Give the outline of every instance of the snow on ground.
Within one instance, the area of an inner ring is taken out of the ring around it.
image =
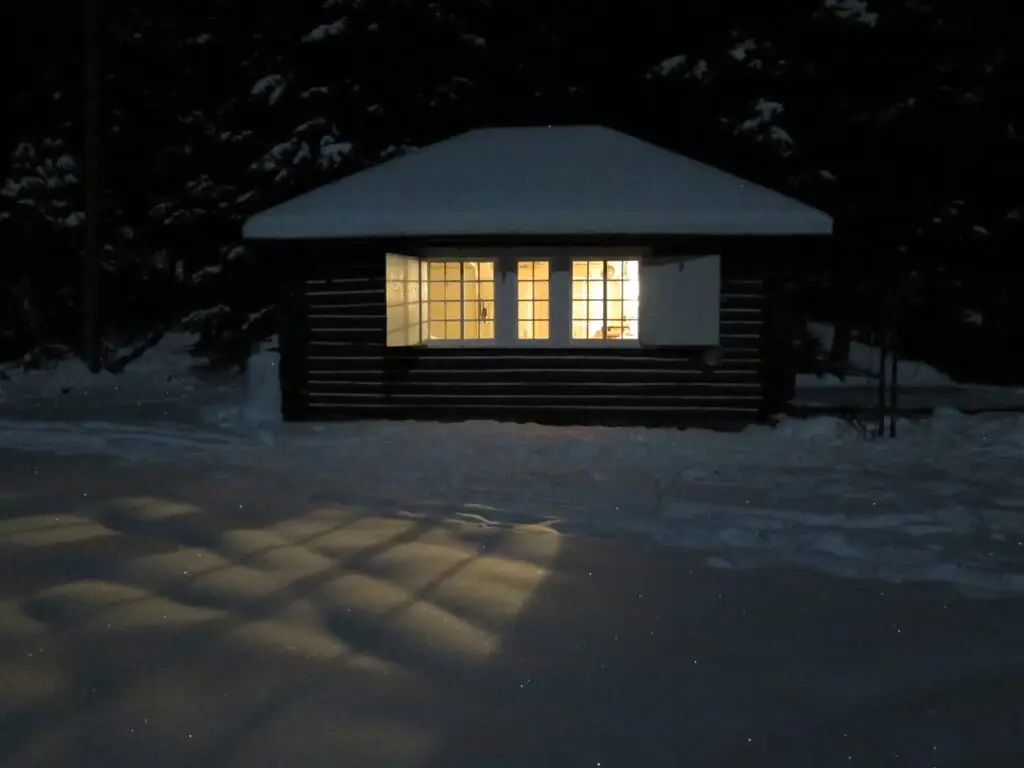
[[[859,375],[851,375],[842,380],[832,375],[818,376],[811,374],[798,375],[797,387],[855,386],[874,386],[877,382],[876,377],[880,363],[880,348],[860,342],[851,342],[849,362],[852,368],[872,372],[875,376]],[[898,378],[900,386],[921,387],[943,387],[954,386],[954,382],[946,375],[924,362],[899,359],[898,364]],[[833,325],[822,323],[808,323],[808,330],[827,351],[831,346],[835,330]]]
[[[113,417],[101,407],[63,412],[24,411],[37,397],[0,403],[0,448],[111,456],[123,462],[194,462],[223,471],[252,488],[286,479],[301,504],[342,504],[380,515],[443,517],[486,526],[543,526],[568,535],[638,535],[705,553],[709,565],[722,568],[803,567],[851,577],[950,584],[975,594],[1024,594],[1024,416],[1010,413],[969,416],[944,408],[927,420],[902,422],[898,439],[866,440],[856,428],[836,418],[784,419],[778,427],[753,427],[739,434],[651,429],[555,427],[477,422],[459,424],[376,422],[323,425],[278,423],[275,354],[270,348],[253,359],[246,385],[238,382],[203,400],[201,383],[192,382],[192,393],[156,391],[174,401],[156,419]],[[141,398],[147,385],[167,380],[169,363],[155,359],[146,373],[126,374],[119,391]],[[39,389],[52,391],[45,374],[38,374]],[[109,403],[107,394],[86,405]]]

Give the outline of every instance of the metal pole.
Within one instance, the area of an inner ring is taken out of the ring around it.
[[[99,68],[97,0],[85,0],[84,32],[85,36],[85,138],[84,161],[85,231],[82,285],[83,357],[91,372],[98,373],[101,367],[98,330],[99,280],[99,225],[100,203],[99,166]]]

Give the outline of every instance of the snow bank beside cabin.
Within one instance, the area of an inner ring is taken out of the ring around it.
[[[802,374],[798,376],[797,387],[851,386],[856,387],[873,386],[877,381],[877,373],[880,367],[881,351],[878,347],[855,341],[851,343],[849,363],[852,370],[871,372],[871,376],[853,373],[842,380],[830,374],[819,377],[813,374]],[[957,386],[951,378],[924,362],[907,360],[901,358],[898,362],[898,381],[900,386],[917,387],[946,387]],[[831,347],[836,329],[832,324],[818,323],[808,323],[808,332],[827,350]]]
[[[202,422],[204,413],[236,409],[246,381],[235,371],[214,372],[202,370],[190,352],[197,340],[193,334],[172,331],[117,375],[106,371],[94,374],[76,356],[54,361],[42,370],[27,370],[8,367],[0,381],[0,416],[21,419],[67,420],[72,421],[90,420],[141,423],[157,421]]]

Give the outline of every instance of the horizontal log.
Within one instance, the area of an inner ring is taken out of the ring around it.
[[[306,315],[306,327],[311,331],[329,333],[335,330],[350,330],[355,329],[384,331],[387,324],[387,318],[384,313],[364,310],[329,313],[327,309]]]
[[[764,302],[764,296],[757,294],[723,293],[720,298],[720,306],[723,310],[734,309],[762,309]]]
[[[759,396],[744,397],[735,395],[651,395],[647,394],[626,396],[618,394],[560,394],[544,393],[511,395],[502,393],[470,393],[449,391],[405,393],[399,392],[386,394],[382,391],[361,393],[330,393],[311,389],[308,394],[309,406],[355,403],[391,402],[405,405],[444,404],[461,406],[465,404],[488,404],[495,407],[530,406],[592,407],[627,408],[696,407],[706,408],[723,407],[758,410],[762,401]]]
[[[761,387],[758,381],[744,383],[706,382],[650,382],[646,381],[618,382],[591,381],[587,382],[557,381],[462,381],[458,380],[434,381],[392,379],[372,381],[328,380],[314,376],[304,386],[310,393],[310,397],[421,396],[426,398],[443,397],[510,397],[544,398],[548,396],[570,398],[642,398],[649,397],[659,399],[736,397],[760,399]]]
[[[703,354],[684,351],[631,348],[605,349],[559,348],[437,347],[386,347],[382,345],[360,345],[312,341],[305,345],[309,368],[318,370],[377,369],[386,359],[388,368],[415,367],[421,369],[523,369],[561,370],[588,369],[597,371],[643,369],[679,370],[701,372],[709,369],[702,362]],[[724,350],[722,363],[713,370],[757,370],[760,363],[758,350]]]
[[[430,368],[418,366],[391,366],[381,361],[378,365],[367,367],[338,366],[332,369],[311,364],[308,375],[309,380],[327,383],[347,382],[359,384],[389,380],[430,383],[443,382],[533,384],[540,382],[554,386],[559,383],[587,384],[595,382],[614,384],[650,383],[654,385],[680,385],[689,384],[715,386],[721,384],[760,386],[759,371],[755,368],[744,370],[714,370],[655,368],[602,369],[594,368],[564,368],[556,369],[534,368]]]

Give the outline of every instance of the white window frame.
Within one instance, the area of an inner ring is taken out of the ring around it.
[[[630,260],[639,262],[642,274],[643,260],[649,252],[648,248],[629,247],[524,246],[487,248],[426,248],[418,255],[423,264],[441,261],[491,262],[495,264],[495,339],[434,340],[423,338],[421,347],[480,347],[565,349],[577,347],[636,348],[641,346],[641,339],[572,339],[572,290],[571,265],[573,261],[588,260],[622,261]],[[550,339],[518,339],[518,288],[517,269],[519,261],[544,261],[549,263],[549,305]]]
[[[430,263],[447,262],[473,262],[477,263],[488,262],[494,264],[495,299],[494,297],[495,313],[494,322],[495,330],[494,339],[432,339],[424,337],[421,324],[421,341],[419,345],[433,348],[486,347],[504,346],[500,340],[502,336],[500,319],[501,315],[503,274],[499,260],[484,250],[470,252],[463,249],[430,249],[425,253],[420,255],[421,271],[421,283],[430,282],[422,277],[429,269]],[[423,301],[423,291],[421,287],[421,322],[425,312],[429,313],[429,300]],[[460,319],[460,323],[464,323],[465,319]]]
[[[508,313],[511,326],[511,339],[510,346],[525,348],[562,346],[553,341],[558,337],[561,326],[561,315],[556,309],[559,293],[558,284],[562,271],[558,269],[558,261],[551,257],[551,250],[542,252],[512,255],[508,261],[506,273],[509,277],[512,308]],[[549,316],[549,337],[545,339],[520,339],[518,335],[519,327],[519,288],[518,267],[520,262],[545,262],[548,266],[548,280],[549,296],[548,300]]]
[[[568,260],[566,269],[567,283],[564,293],[568,305],[566,309],[568,320],[567,343],[558,346],[583,347],[637,348],[641,346],[640,337],[641,333],[639,316],[637,320],[636,339],[591,339],[576,339],[572,337],[572,261],[636,261],[641,282],[643,261],[647,251],[643,249],[630,249],[598,248],[596,249],[581,249],[579,255],[575,255]],[[642,304],[642,292],[640,299]]]

